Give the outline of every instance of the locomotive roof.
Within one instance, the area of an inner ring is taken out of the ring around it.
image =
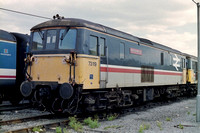
[[[132,35],[115,29],[105,26],[104,26],[100,24],[94,23],[86,20],[73,18],[63,18],[65,19],[60,19],[50,20],[39,24],[33,27],[30,31],[35,30],[43,28],[56,27],[69,27],[67,26],[74,27],[85,27],[99,31],[109,34],[124,38],[125,39],[126,39],[138,42],[139,43],[141,43],[164,50],[172,52],[183,55],[185,55],[185,54],[179,51],[163,45],[155,42],[153,42],[147,39],[137,37]]]
[[[16,38],[10,33],[6,31],[0,29],[0,39],[3,40],[16,42]]]
[[[57,27],[69,27],[67,26],[74,27],[85,27],[99,31],[110,34],[118,36],[124,38],[132,40],[139,42],[139,39],[136,37],[131,35],[114,29],[104,26],[100,24],[94,23],[86,20],[73,18],[66,18],[64,19],[57,19],[44,22],[33,27],[31,30],[34,30],[42,28]]]

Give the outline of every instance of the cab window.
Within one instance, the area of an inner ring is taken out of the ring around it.
[[[56,44],[56,40],[57,30],[48,30],[47,33],[46,46],[46,50],[50,50],[55,49]]]
[[[69,28],[65,29],[54,29],[44,30],[36,31],[32,33],[32,50],[35,51],[47,50],[64,49],[75,49],[76,43],[77,30],[76,29],[72,29]]]
[[[71,30],[66,29],[62,29],[60,32],[59,39],[59,44],[58,48],[61,49],[75,49],[76,40],[76,36],[77,32],[76,29],[69,29]]]
[[[42,42],[44,41],[42,39],[44,34],[43,33],[45,32],[39,32],[41,31],[37,32],[34,32],[33,35],[33,41],[32,50],[42,50],[44,45],[43,44]]]

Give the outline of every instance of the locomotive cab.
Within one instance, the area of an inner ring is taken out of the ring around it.
[[[195,57],[188,57],[187,60],[187,83],[192,84],[198,83],[197,82],[197,61]]]
[[[56,27],[58,28],[54,28],[50,29],[50,28],[37,30],[33,32],[32,33],[32,45],[31,49],[32,53],[40,54],[51,53],[57,51],[57,53],[69,53],[69,50],[74,50],[76,45],[76,39],[77,31],[76,29],[66,28],[62,28]]]
[[[76,24],[63,20],[53,20],[52,23],[47,25],[48,22],[43,24],[38,25],[32,28],[31,39],[30,52],[26,60],[27,68],[27,81],[23,82],[21,86],[21,92],[23,96],[27,97],[31,96],[34,97],[34,101],[46,103],[52,105],[53,110],[56,110],[57,106],[63,106],[58,108],[63,108],[65,102],[74,102],[69,99],[79,99],[79,96],[76,96],[84,89],[94,89],[99,87],[100,60],[98,56],[90,55],[85,54],[83,49],[82,43],[85,38],[81,36],[82,31],[76,26],[71,26]],[[59,26],[63,23],[65,23],[65,26]]]

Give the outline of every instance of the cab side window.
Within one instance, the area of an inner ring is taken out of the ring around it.
[[[97,55],[97,54],[98,48],[97,50],[98,42],[98,37],[94,36],[90,36],[89,50],[89,54],[92,55]]]
[[[101,37],[99,41],[100,45],[100,54],[101,56],[105,56],[106,55],[105,50],[106,52],[105,47],[105,38],[103,38]]]

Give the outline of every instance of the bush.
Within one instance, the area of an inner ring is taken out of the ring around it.
[[[64,131],[62,132],[62,128],[60,127],[56,127],[56,133],[63,133],[64,132],[65,133],[67,132],[65,127],[63,130]]]
[[[82,131],[83,127],[81,123],[77,121],[78,120],[74,117],[69,117],[70,123],[69,121],[69,126],[72,128],[76,131]]]
[[[42,127],[40,126],[36,127],[35,127],[31,130],[34,132],[43,132]]]
[[[98,123],[98,120],[92,120],[91,117],[88,117],[88,118],[84,120],[84,123],[90,127],[91,128],[97,128],[101,125]]]
[[[116,114],[112,114],[114,115],[107,116],[107,120],[110,121],[112,121],[118,117],[118,115]]]

